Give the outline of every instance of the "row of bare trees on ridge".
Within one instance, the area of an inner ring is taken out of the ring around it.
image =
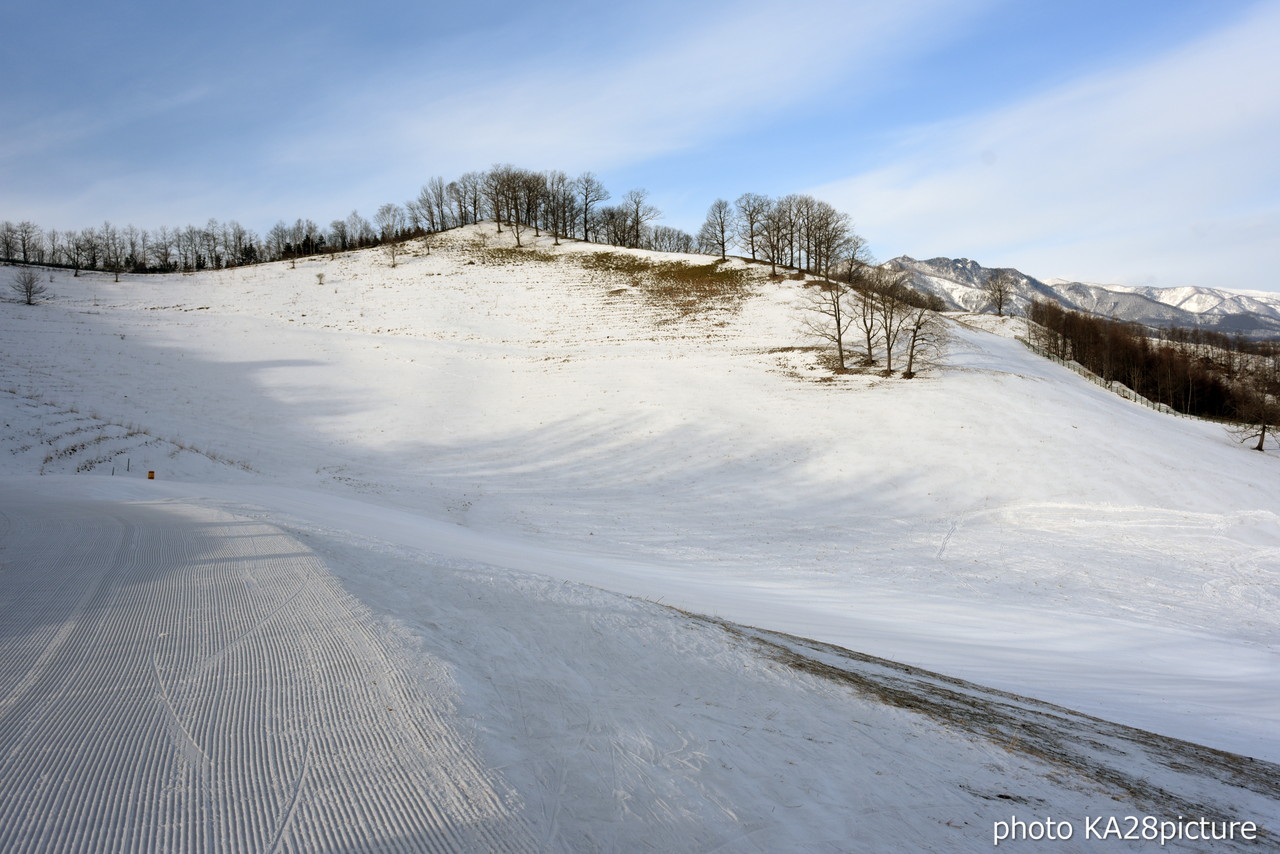
[[[644,189],[632,189],[611,204],[612,194],[591,171],[572,178],[560,170],[536,171],[501,163],[486,171],[470,171],[450,181],[434,176],[407,202],[382,204],[370,220],[356,211],[324,226],[309,218],[278,222],[262,235],[234,221],[149,229],[111,224],[64,231],[44,229],[29,220],[0,222],[0,260],[13,264],[33,264],[116,273],[183,272],[231,267],[390,244],[489,219],[511,230],[519,246],[528,232],[634,248],[680,253],[703,252],[724,256],[735,246],[752,259],[821,273],[842,260],[846,241],[862,242],[851,231],[848,216],[809,196],[789,195],[776,200],[746,192],[733,204],[717,199],[697,235],[657,223],[662,216]]]

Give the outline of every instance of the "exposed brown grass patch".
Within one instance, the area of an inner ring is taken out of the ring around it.
[[[529,262],[554,263],[560,261],[560,256],[535,247],[501,247],[484,245],[477,242],[467,248],[476,262],[490,266],[514,266]]]
[[[1267,762],[1125,726],[1040,701],[804,638],[687,614],[692,620],[718,626],[780,664],[844,686],[856,694],[933,720],[946,728],[998,745],[1012,753],[1032,758],[1088,783],[1120,800],[1152,812],[1228,820],[1235,817],[1233,790],[1246,790],[1271,799],[1280,799],[1280,766]],[[1164,781],[1177,787],[1176,793],[1155,781],[1173,771]],[[1263,829],[1259,838],[1274,842],[1273,832]]]
[[[626,276],[641,295],[654,307],[682,318],[714,310],[736,310],[750,294],[748,277],[743,269],[730,266],[721,261],[705,264],[694,264],[677,261],[655,261],[627,254],[614,252],[600,252],[583,256],[582,261],[584,268]]]

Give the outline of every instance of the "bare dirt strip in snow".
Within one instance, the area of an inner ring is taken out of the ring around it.
[[[467,736],[450,723],[453,690],[444,668],[419,655],[408,679],[393,647],[365,608],[341,589],[314,554],[272,526],[184,503],[110,503],[41,498],[31,491],[0,487],[0,845],[4,852],[133,851],[533,851],[508,789],[477,758]]]

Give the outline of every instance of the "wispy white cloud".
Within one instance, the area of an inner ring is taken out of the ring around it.
[[[959,37],[966,23],[1009,0],[910,0],[890,5],[873,0],[714,0],[704,3],[656,0],[641,13],[625,4],[601,7],[583,2],[574,13],[550,17],[543,10],[501,1],[442,21],[430,14],[413,18],[393,40],[394,49],[355,26],[344,30],[335,18],[242,39],[234,31],[190,57],[173,47],[110,78],[107,101],[74,99],[9,132],[0,144],[0,185],[6,214],[33,218],[51,227],[77,227],[106,218],[155,224],[235,217],[261,229],[278,217],[309,216],[320,219],[411,195],[425,179],[510,160],[529,167],[606,172],[716,145],[742,152],[760,144],[752,128],[775,128],[803,115],[798,134],[823,133],[811,118],[824,110],[847,111],[887,81],[890,70]]]
[[[988,264],[1015,265],[1037,274],[1167,285],[1194,283],[1270,288],[1274,283],[1238,280],[1280,266],[1280,164],[1275,156],[1275,141],[1280,134],[1280,66],[1274,54],[1280,39],[1280,2],[1258,5],[1248,16],[1175,51],[1135,67],[1090,77],[996,112],[920,128],[901,137],[881,168],[815,190],[854,211],[873,244],[892,253],[967,255]]]
[[[399,174],[446,174],[513,158],[529,165],[602,170],[704,144],[749,126],[752,121],[778,121],[788,110],[839,91],[840,103],[849,104],[857,90],[844,82],[861,76],[859,87],[869,87],[886,65],[949,35],[951,24],[991,6],[994,0],[972,0],[966,3],[925,0],[897,3],[800,0],[782,9],[776,1],[726,5],[693,20],[635,23],[624,9],[600,24],[600,37],[592,44],[556,43],[507,63],[498,55],[464,63],[436,57],[431,68],[467,67],[466,75],[439,73],[417,77],[401,68],[387,73],[387,85],[353,91],[311,129],[304,157],[319,163],[354,159],[375,140],[379,156]],[[293,163],[299,155],[296,137],[283,137],[278,156]]]
[[[209,97],[212,90],[208,85],[197,85],[166,92],[162,95],[129,93],[115,100],[106,108],[101,104],[88,104],[56,109],[31,117],[20,115],[14,116],[5,136],[0,139],[0,165],[19,161],[30,156],[64,149],[85,141],[115,133],[128,125],[162,117],[175,110],[198,104]]]

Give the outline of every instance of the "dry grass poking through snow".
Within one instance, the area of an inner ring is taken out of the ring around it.
[[[687,317],[717,310],[737,310],[752,292],[746,270],[719,261],[705,264],[694,264],[677,261],[659,261],[616,252],[600,252],[582,256],[582,265],[588,269],[620,274],[630,278],[632,284],[652,306],[680,317]]]
[[[472,259],[478,263],[493,266],[519,266],[529,262],[555,263],[561,260],[561,256],[536,247],[492,246],[476,241],[467,248]]]
[[[530,237],[530,245],[518,247],[496,243],[503,238],[493,234],[483,233],[478,236],[469,235],[462,239],[440,240],[440,248],[455,250],[465,263],[494,267],[518,267],[530,262],[546,264],[566,263],[594,273],[602,273],[627,287],[667,320],[698,319],[715,312],[737,311],[753,293],[751,271],[726,260],[701,263],[650,258],[627,251],[617,251],[601,246],[595,251],[562,253],[554,251],[548,246],[535,244]],[[615,296],[629,292],[625,287],[609,292]]]
[[[1043,763],[1064,775],[1154,814],[1211,817],[1218,822],[1238,818],[1245,791],[1261,797],[1257,803],[1269,804],[1280,798],[1280,765],[1117,724],[1047,703],[785,633],[750,628],[699,615],[686,614],[695,621],[721,627],[731,635],[752,643],[762,654],[789,667],[845,685],[857,694],[928,717],[944,725]],[[1014,792],[973,792],[984,798],[1026,805],[1038,805]],[[1275,841],[1270,829],[1260,839]]]

